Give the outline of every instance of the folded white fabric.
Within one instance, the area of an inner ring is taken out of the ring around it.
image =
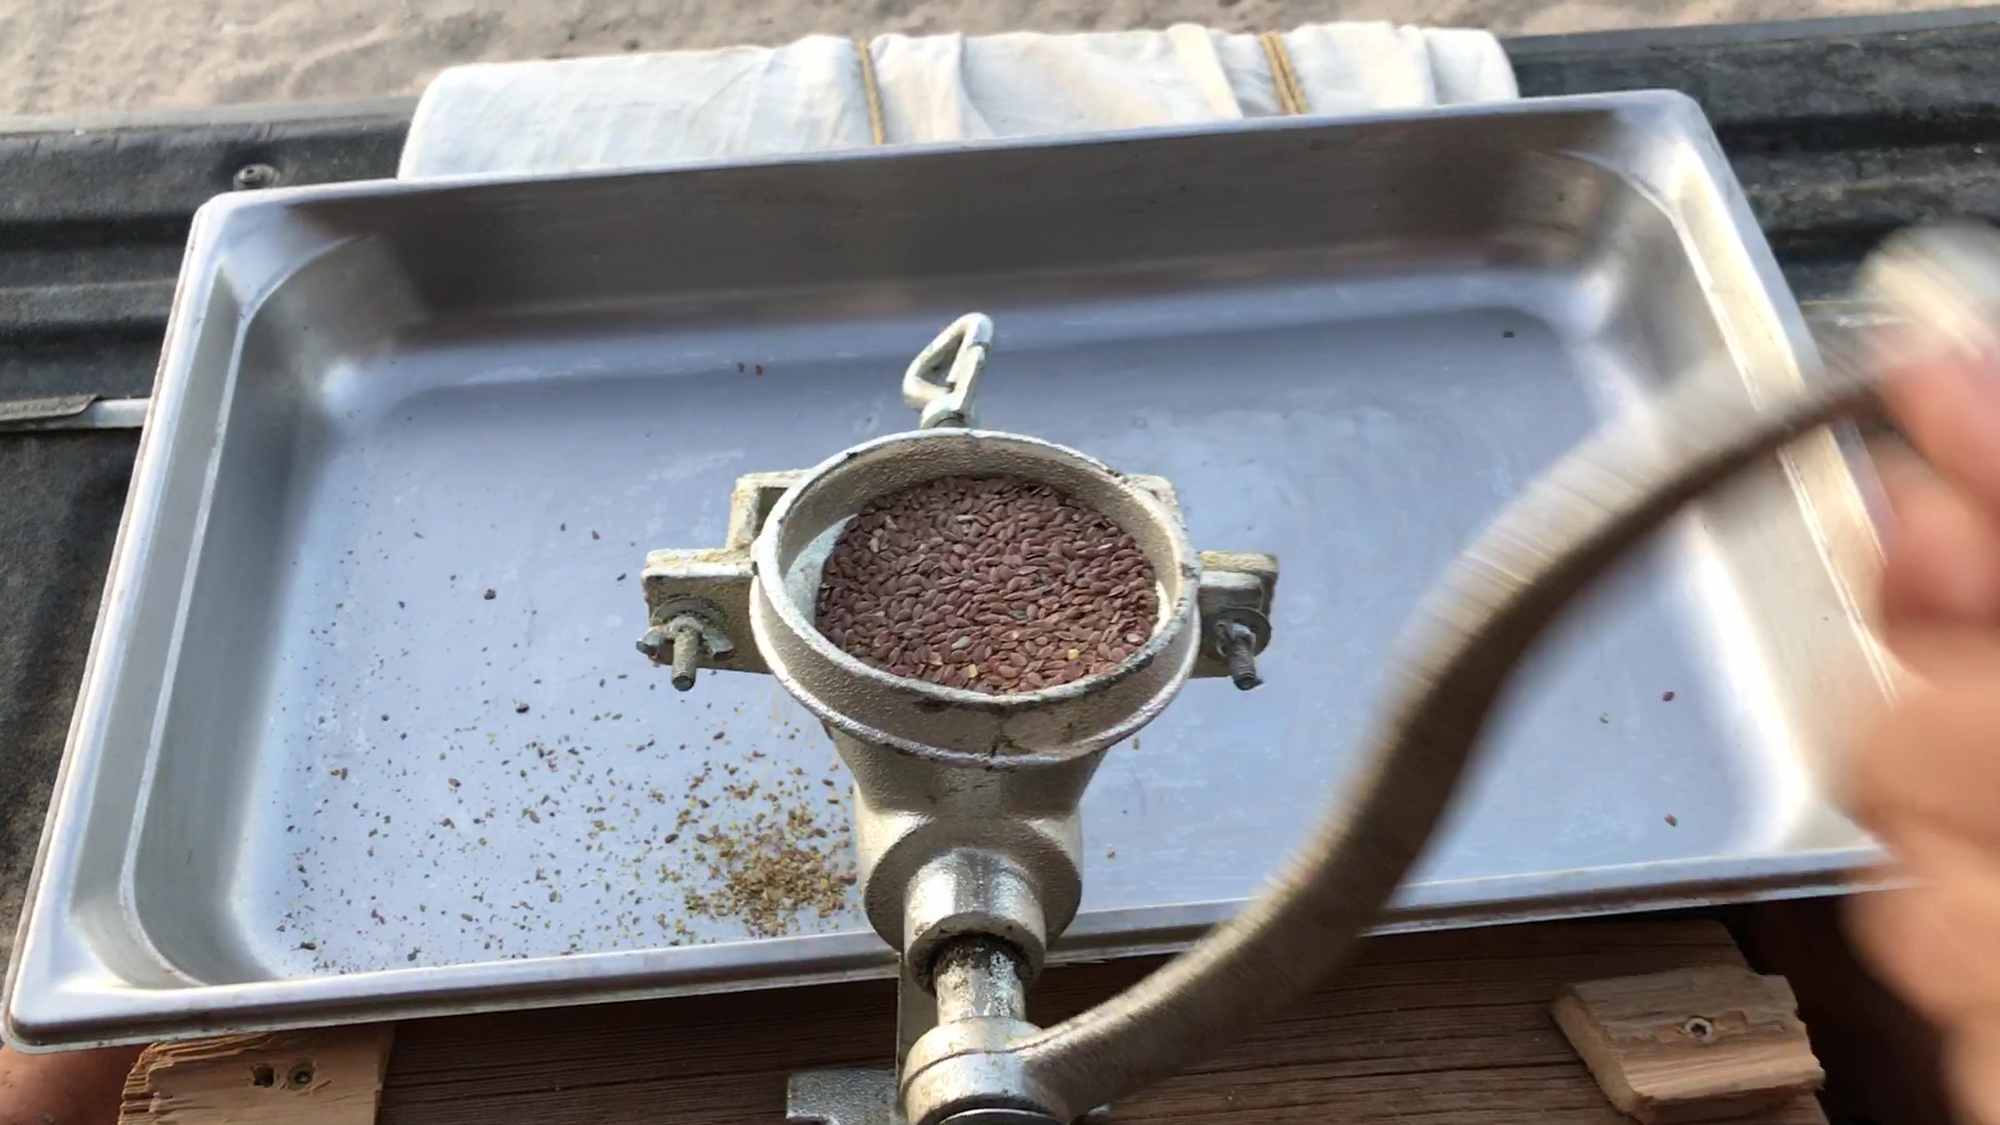
[[[404,178],[486,172],[529,173],[691,162],[893,144],[1076,133],[1291,113],[1333,114],[1514,98],[1517,93],[1511,66],[1496,39],[1484,31],[1419,28],[1379,23],[1320,23],[1275,35],[1227,33],[1185,23],[1164,30],[1073,34],[877,36],[863,52],[856,41],[814,35],[777,48],[747,47],[449,68],[432,81],[420,100],[398,169]]]

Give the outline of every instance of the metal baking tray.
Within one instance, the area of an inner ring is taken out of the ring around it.
[[[1428,581],[1486,516],[1598,421],[1673,379],[1722,379],[1753,401],[1816,370],[1801,319],[1698,108],[1674,94],[1637,93],[1341,119],[1281,119],[1053,141],[842,153],[734,165],[552,178],[360,183],[232,195],[198,214],[84,686],[9,983],[5,1031],[17,1045],[67,1045],[888,975],[893,964],[852,897],[773,926],[688,907],[705,880],[702,835],[771,796],[816,802],[828,864],[846,863],[844,780],[824,739],[769,678],[715,674],[683,696],[632,649],[646,622],[637,577],[648,547],[719,540],[738,473],[797,464],[913,422],[897,400],[899,371],[941,325],[975,307],[1000,326],[982,394],[983,423],[1061,442],[1176,484],[1196,542],[1281,555],[1277,634],[1255,694],[1201,681],[1102,769],[1084,806],[1088,857],[1084,911],[1056,952],[1071,961],[1175,948],[1235,909],[1305,831],[1340,779],[1381,680],[1380,654]],[[1878,557],[1858,460],[1823,433],[1700,507],[1591,600],[1529,671],[1465,799],[1386,926],[1447,926],[1821,891],[1844,884],[1877,850],[1823,798],[1814,777],[1891,682],[1856,603]]]

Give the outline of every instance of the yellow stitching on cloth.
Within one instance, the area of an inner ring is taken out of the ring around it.
[[[1269,31],[1260,34],[1259,38],[1267,56],[1280,109],[1287,115],[1297,115],[1309,112],[1307,101],[1299,85],[1281,34]]]
[[[887,142],[882,101],[869,43],[857,35],[853,39],[861,74],[873,142],[879,146]]]

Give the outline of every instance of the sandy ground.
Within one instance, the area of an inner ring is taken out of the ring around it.
[[[341,99],[417,92],[434,72],[453,63],[781,42],[811,32],[838,33],[1122,29],[1196,22],[1233,30],[1283,29],[1305,22],[1344,18],[1487,27],[1504,35],[1857,14],[1961,6],[1948,0],[1397,0],[848,0],[547,0],[0,0],[0,114],[50,114],[282,100]]]

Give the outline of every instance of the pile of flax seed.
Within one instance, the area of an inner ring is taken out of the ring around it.
[[[827,560],[817,596],[816,625],[832,643],[869,664],[897,675],[994,694],[1031,691],[1107,672],[1129,657],[1152,634],[1159,607],[1155,573],[1134,538],[1111,520],[1051,486],[1012,477],[951,476],[926,482],[880,498],[862,510],[842,532]]]

